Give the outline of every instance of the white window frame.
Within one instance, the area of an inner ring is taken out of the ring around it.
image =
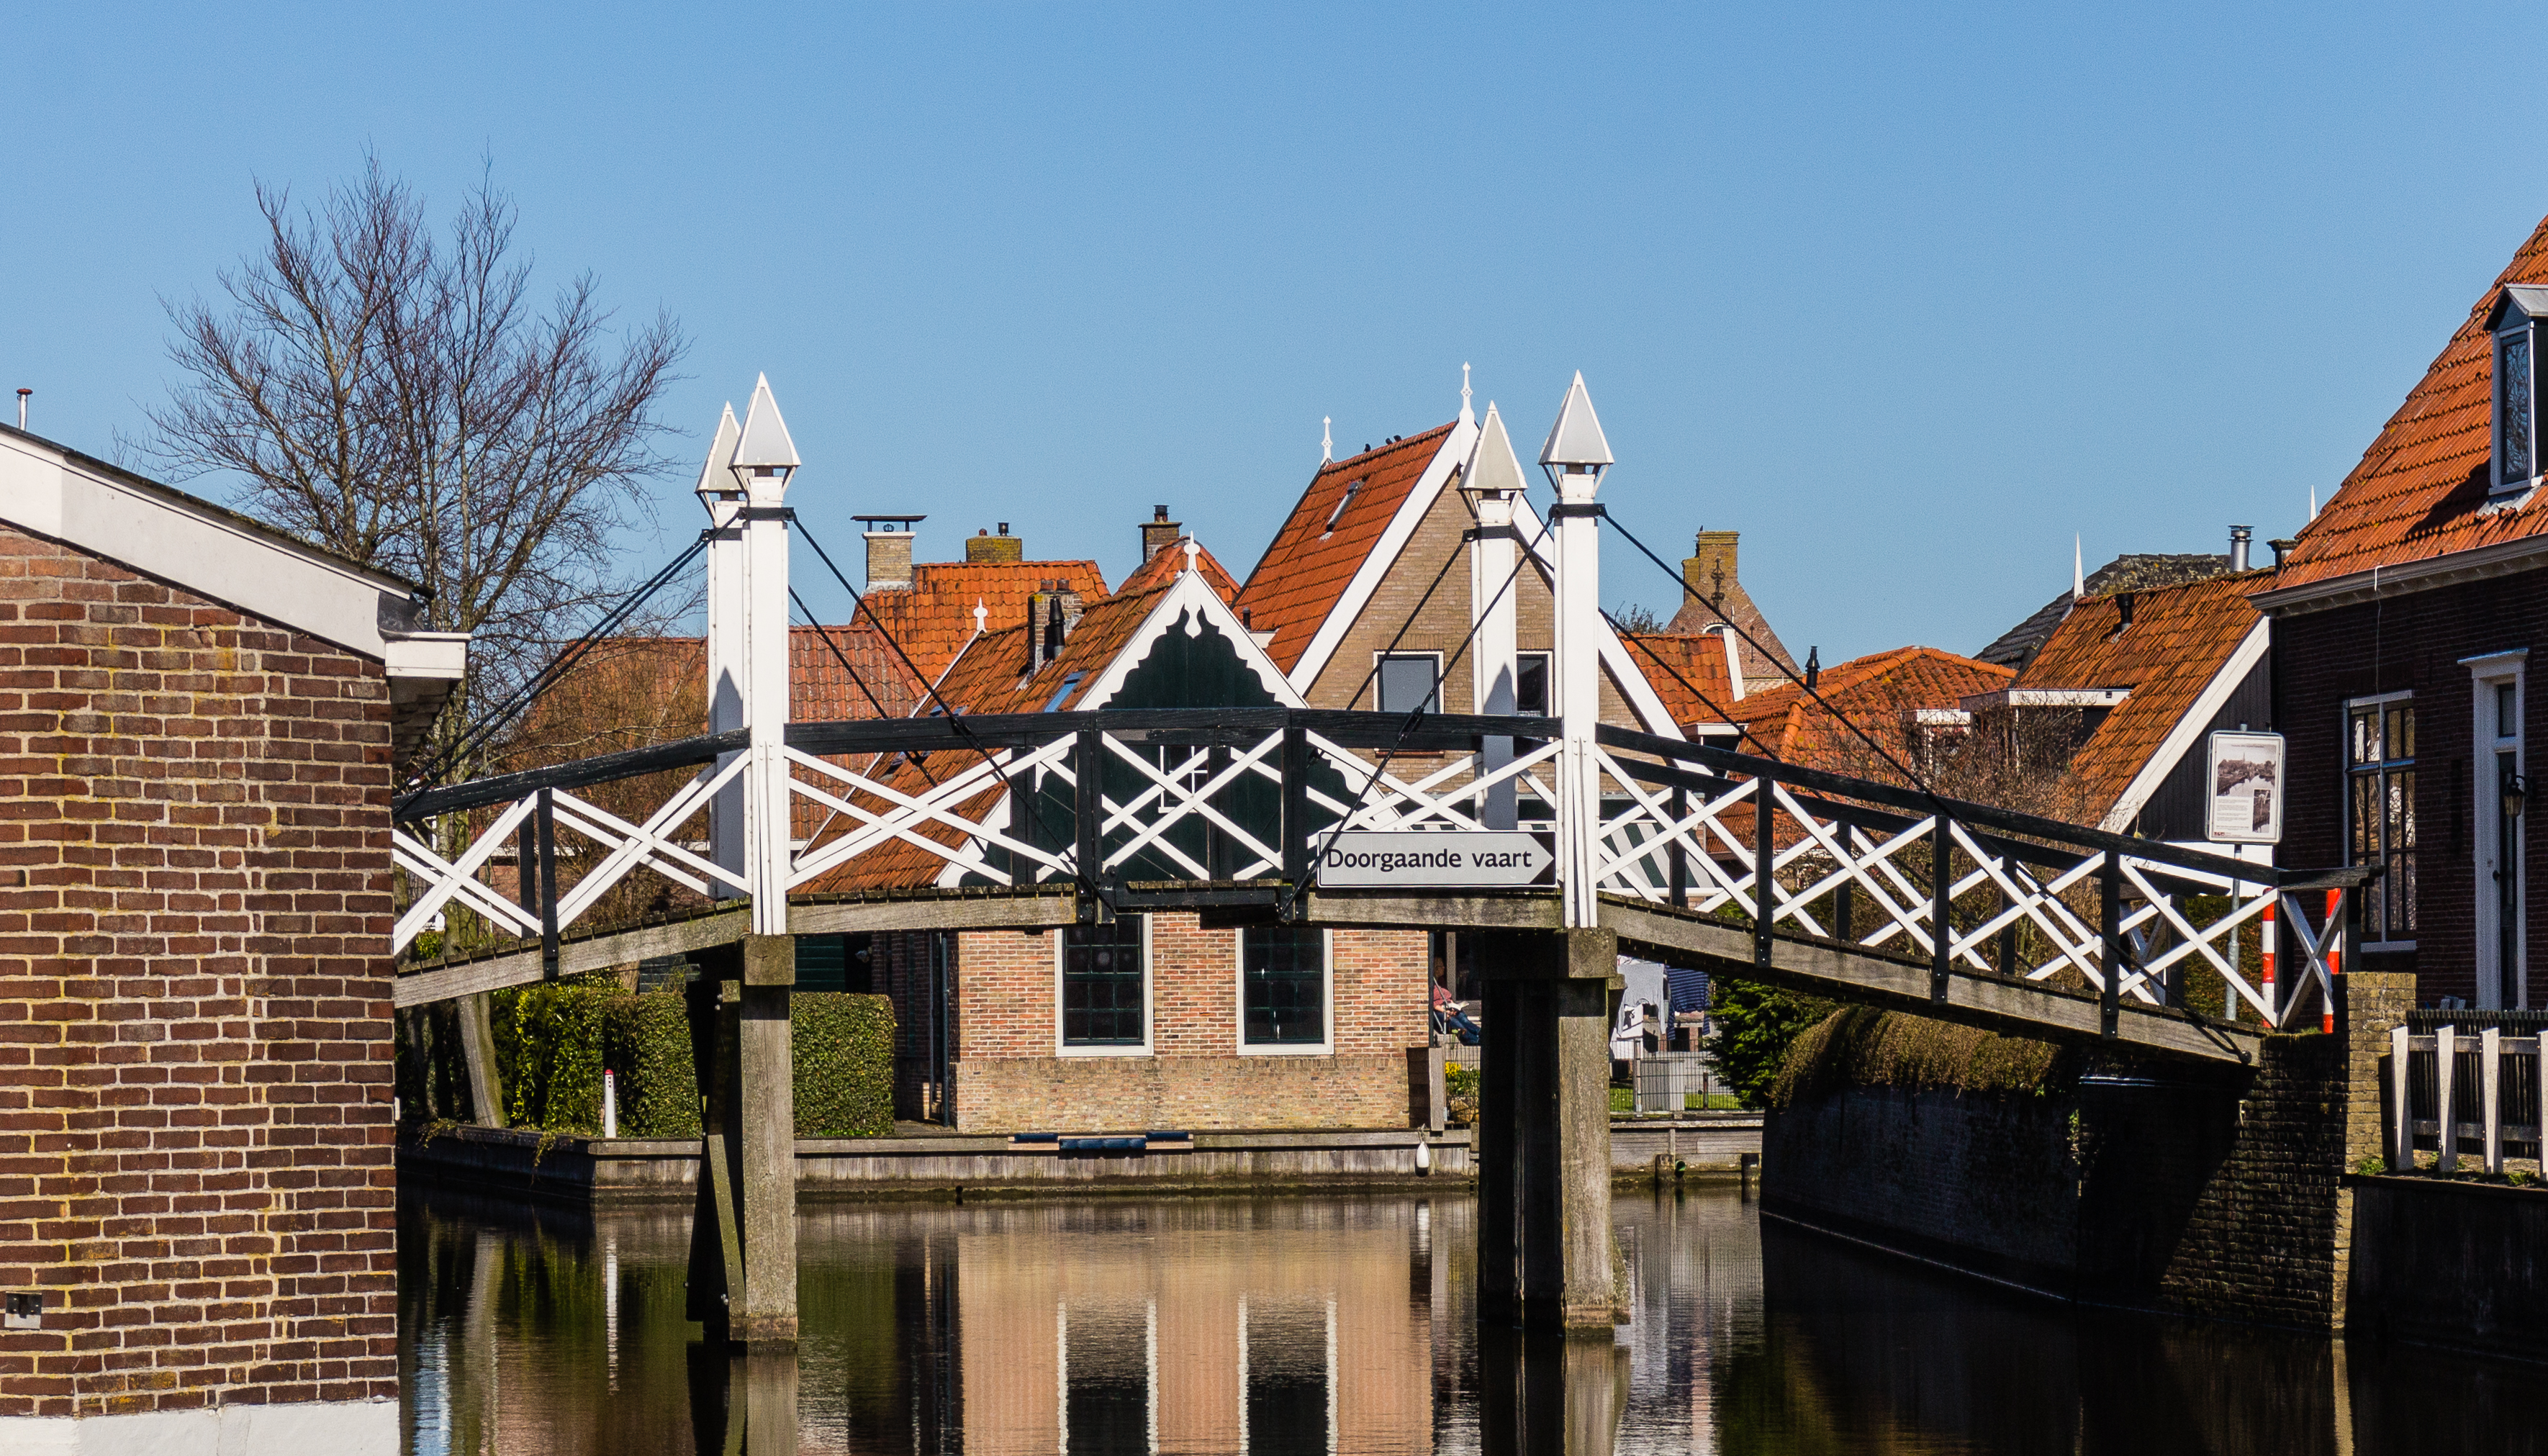
[[[2548,391],[2542,389],[2540,347],[2548,338],[2548,331],[2535,327],[2536,321],[2524,316],[2516,326],[2496,329],[2492,341],[2490,389],[2490,504],[2503,504],[2502,498],[2525,494],[2536,487],[2548,466],[2543,464],[2540,434],[2542,401]],[[2522,336],[2528,348],[2530,389],[2530,449],[2529,474],[2510,479],[2504,475],[2502,373],[2504,342],[2514,335]]]
[[[2497,837],[2501,819],[2496,769],[2500,754],[2510,751],[2515,774],[2526,777],[2526,648],[2462,659],[2472,681],[2471,783],[2474,827],[2472,862],[2477,1004],[2482,1009],[2503,1009],[2492,970],[2501,960],[2501,925],[2496,910],[2494,864],[2502,850]],[[2526,832],[2513,848],[2513,921],[2519,932],[2513,959],[2514,1009],[2527,1009]],[[2495,722],[2497,689],[2507,682],[2514,688],[2514,734],[2501,736]]]
[[[1067,1044],[1064,1032],[1064,974],[1066,966],[1066,928],[1049,933],[1052,944],[1052,1034],[1057,1055],[1068,1057],[1153,1056],[1156,1038],[1156,980],[1153,951],[1155,916],[1143,913],[1141,923],[1143,1038],[1140,1044],[1081,1046]]]
[[[1245,1038],[1245,929],[1232,930],[1234,1007],[1232,1034],[1237,1055],[1248,1056],[1334,1055],[1335,982],[1332,930],[1320,927],[1321,971],[1324,983],[1322,1037],[1318,1044],[1249,1044]]]
[[[2356,709],[2400,701],[2412,701],[2416,693],[2412,688],[2350,698],[2342,700],[2338,729],[2337,758],[2343,773],[2341,842],[2347,865],[2353,863],[2350,858],[2353,835],[2353,782],[2357,773],[2351,757],[2351,722]],[[2418,949],[2415,939],[2365,942],[2357,949],[2367,952],[2410,952]],[[2409,762],[2420,771],[2423,761],[2419,758]],[[2422,854],[2420,839],[2415,853]]]
[[[1250,1300],[1247,1293],[1240,1294],[1237,1315],[1236,1426],[1240,1456],[1249,1451],[1252,1434],[1249,1426],[1248,1384],[1252,1346],[1250,1332]],[[1325,1296],[1325,1380],[1326,1450],[1331,1453],[1341,1450],[1339,1443],[1338,1357],[1338,1337],[1335,1295],[1331,1291]]]
[[[1435,705],[1432,711],[1439,712],[1443,694],[1443,654],[1438,651],[1416,650],[1375,651],[1373,657],[1372,687],[1375,711],[1401,711],[1383,705],[1383,663],[1393,659],[1409,659],[1429,658],[1432,663],[1433,687],[1430,695]]]
[[[1515,653],[1515,697],[1517,714],[1526,712],[1518,706],[1518,686],[1520,680],[1520,660],[1528,658],[1542,659],[1543,707],[1529,716],[1554,717],[1555,679],[1554,652],[1546,649],[1520,649]]]

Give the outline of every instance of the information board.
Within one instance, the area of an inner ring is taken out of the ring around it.
[[[2282,836],[2283,798],[2280,786],[2285,763],[2285,740],[2280,734],[2222,731],[2209,735],[2206,819],[2207,840],[2219,844],[2278,844]]]

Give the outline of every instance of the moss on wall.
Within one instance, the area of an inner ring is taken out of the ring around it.
[[[1864,1007],[1838,1009],[1794,1040],[1771,1088],[1769,1103],[1780,1107],[1852,1086],[1985,1093],[2045,1095],[2067,1090],[2077,1077],[2077,1057],[2051,1043],[2009,1037],[1924,1017]]]

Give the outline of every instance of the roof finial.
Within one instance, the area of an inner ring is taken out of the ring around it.
[[[1332,462],[1331,416],[1322,417],[1322,439],[1321,444],[1322,462]]]
[[[2080,537],[2074,532],[2074,575],[2072,596],[2074,601],[2084,597],[2084,579]]]
[[[1184,571],[1188,573],[1195,573],[1197,558],[1200,550],[1199,543],[1191,536],[1187,536],[1182,544],[1186,560]]]
[[[2319,511],[2319,505],[2314,485],[2309,489],[2309,519],[2314,519]]]
[[[1472,392],[1470,380],[1471,364],[1463,362],[1463,384],[1461,392],[1462,403],[1458,421],[1463,424],[1473,424],[1475,420],[1472,405]]]
[[[986,631],[988,613],[986,603],[979,596],[972,612],[974,619],[974,629],[977,636]]]

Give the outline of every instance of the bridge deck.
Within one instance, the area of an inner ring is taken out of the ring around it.
[[[2102,1036],[2104,1010],[2097,996],[2041,981],[1954,970],[1943,1001],[1933,998],[1930,962],[1784,933],[1773,938],[1770,963],[1759,964],[1751,928],[1617,896],[1605,896],[1600,926],[1617,934],[1624,952],[1659,962],[1779,984],[1818,995],[1918,1012],[2008,1034],[2066,1040],[2104,1041],[2169,1056],[2248,1063],[2257,1049],[2259,1032],[2178,1009],[2122,1002],[2113,1038]],[[1078,896],[1066,886],[1040,891],[916,889],[796,901],[788,911],[792,934],[819,935],[901,931],[1055,928],[1079,922]],[[1561,904],[1555,891],[1413,895],[1311,890],[1302,906],[1304,922],[1326,926],[1462,931],[1561,929]],[[558,974],[571,975],[736,943],[749,930],[749,909],[737,903],[561,942]],[[545,978],[540,944],[527,941],[488,955],[425,965],[397,977],[393,1002],[402,1009]],[[1122,910],[1195,909],[1240,920],[1272,909],[1277,890],[1259,881],[1127,887],[1118,898]]]

